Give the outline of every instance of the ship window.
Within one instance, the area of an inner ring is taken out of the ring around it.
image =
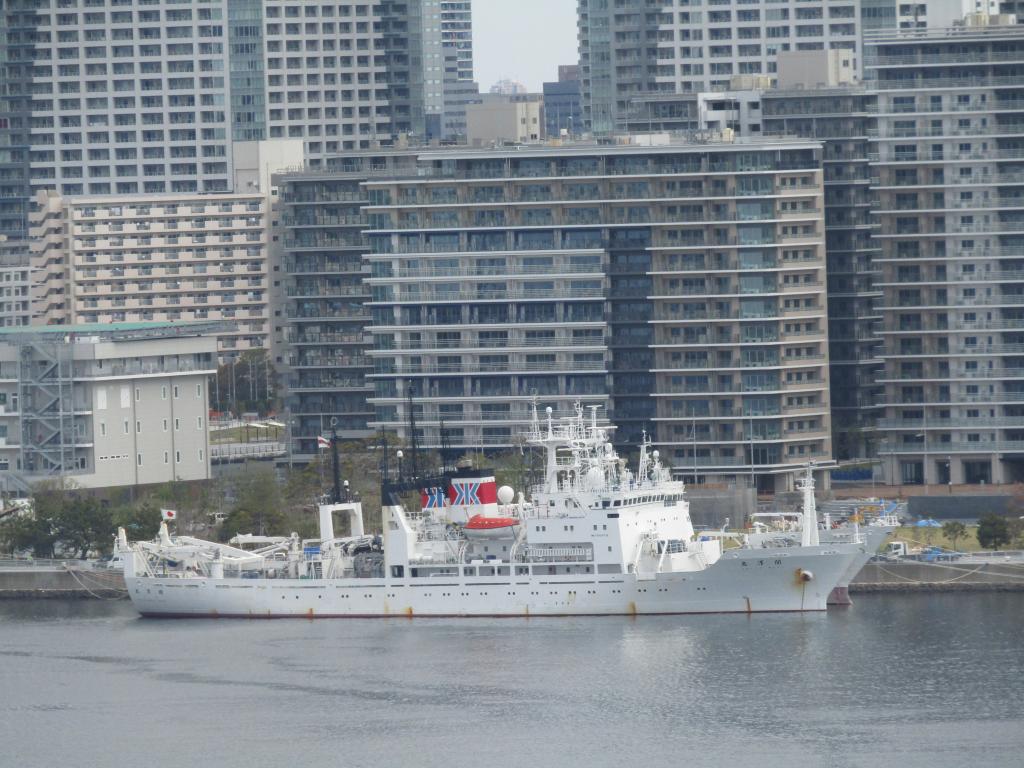
[[[616,500],[613,502],[613,506],[617,507],[620,506],[620,500]]]
[[[469,567],[465,567],[464,569],[463,567],[463,575],[466,576],[473,576],[474,574],[474,568]]]
[[[403,578],[404,574],[404,566],[398,565],[393,565],[391,568],[392,577],[397,578]]]
[[[609,513],[607,516],[608,519],[612,519],[620,517],[618,513]]]
[[[608,508],[610,505],[610,501],[608,500],[604,500],[602,503],[602,507],[604,508]]]

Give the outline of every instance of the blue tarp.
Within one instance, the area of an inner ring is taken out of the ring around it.
[[[937,521],[933,519],[922,519],[915,524],[916,527],[920,527],[941,528],[941,524]]]

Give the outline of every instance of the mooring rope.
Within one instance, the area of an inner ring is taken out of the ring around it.
[[[120,600],[127,596],[127,589],[109,584],[97,584],[95,588],[117,593],[113,596],[109,595],[102,595],[96,592],[87,585],[83,579],[84,573],[72,568],[66,566],[65,569],[79,585],[83,589],[91,596],[96,599],[105,600]],[[98,579],[98,574],[88,574]]]
[[[924,581],[920,579],[914,579],[892,571],[881,565],[877,566],[880,571],[898,579],[911,583],[920,584],[946,584],[955,582],[977,573],[983,569],[987,563],[979,565],[972,570],[967,570],[946,564],[920,562],[919,564],[934,568],[942,568],[954,571],[964,571],[959,575],[943,581]],[[1010,579],[1024,579],[1024,575],[1012,574],[999,572],[989,574],[994,577]],[[999,583],[994,581],[984,583]]]

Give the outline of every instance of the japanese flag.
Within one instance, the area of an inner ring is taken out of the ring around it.
[[[177,513],[175,510],[167,509],[161,509],[161,516],[164,521],[174,521],[177,517]]]

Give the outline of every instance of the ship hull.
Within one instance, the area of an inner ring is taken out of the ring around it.
[[[870,526],[861,529],[865,537],[865,551],[854,559],[830,594],[827,605],[852,606],[852,600],[849,595],[849,586],[851,582],[860,572],[867,563],[877,552],[879,548],[894,528],[886,526]]]
[[[289,618],[487,617],[637,615],[743,612],[825,611],[828,596],[859,551],[824,546],[796,553],[761,553],[739,550],[725,553],[719,561],[702,571],[649,574],[600,574],[586,577],[576,574],[561,576],[439,578],[424,584],[415,579],[223,579],[126,575],[126,586],[136,608],[143,616],[162,617]]]

